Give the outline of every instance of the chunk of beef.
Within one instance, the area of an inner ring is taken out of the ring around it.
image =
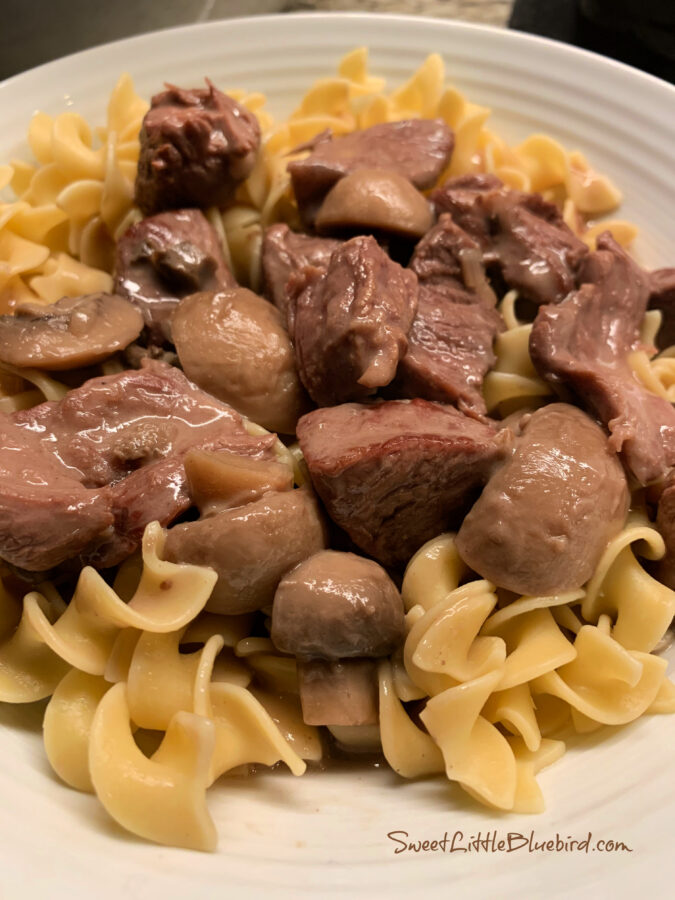
[[[587,246],[569,229],[556,207],[537,195],[509,189],[493,176],[460,176],[433,192],[432,199],[438,212],[449,212],[456,224],[470,235],[482,247],[485,264],[497,266],[506,284],[534,303],[543,304],[559,302],[576,286],[576,275],[579,265],[588,252]]]
[[[43,444],[40,435],[17,425],[11,417],[0,413],[0,558],[13,566],[33,571],[47,570],[84,550],[91,542],[101,538],[114,523],[109,489],[89,490],[80,483],[78,471],[69,467]]]
[[[408,350],[400,363],[392,389],[404,397],[418,397],[452,404],[468,415],[482,416],[487,413],[482,393],[482,384],[485,375],[495,363],[493,345],[496,335],[504,329],[503,320],[496,310],[480,303],[471,304],[453,301],[437,290],[420,286],[417,313],[408,336]]]
[[[307,266],[326,268],[333,252],[341,242],[331,238],[324,238],[292,232],[287,225],[279,223],[266,228],[262,245],[262,268],[264,284],[264,296],[278,307],[286,320],[288,301],[286,288],[291,275]]]
[[[232,409],[199,390],[178,370],[157,362],[149,362],[141,369],[90,380],[58,402],[48,402],[12,415],[13,422],[28,434],[34,434],[43,448],[72,469],[85,488],[101,488],[109,484],[115,532],[79,555],[99,568],[117,564],[137,548],[146,525],[155,519],[165,526],[190,505],[183,459],[190,448],[224,449],[247,456],[272,456],[273,435],[257,437],[249,435],[240,416]],[[64,559],[75,556],[79,551],[70,552],[70,535],[62,533]]]
[[[135,191],[136,202],[145,215],[186,206],[205,208],[211,206],[225,207],[231,200],[237,185],[247,178],[254,166],[260,142],[260,127],[254,114],[228,96],[219,91],[207,79],[207,88],[189,90],[167,85],[167,90],[154,96],[150,108],[143,121],[140,138],[141,145]]]
[[[665,268],[650,272],[650,289],[649,308],[661,310],[662,316],[662,323],[656,337],[657,348],[662,350],[675,344],[675,268]]]
[[[313,493],[305,488],[280,492],[271,492],[238,508],[228,509],[192,522],[178,525],[169,530],[165,547],[165,557],[171,561],[210,566],[218,573],[218,579],[206,608],[215,613],[231,615],[257,610],[271,605],[279,582],[287,572],[325,547],[326,535],[322,516]]]
[[[185,209],[172,212],[165,212],[143,220],[130,227],[117,242],[114,279],[116,293],[129,298],[141,311],[152,342],[160,344],[171,339],[170,323],[171,317],[180,299],[197,291],[214,290],[236,286],[236,282],[227,268],[217,234],[206,218],[199,210]]]
[[[649,392],[637,379],[630,368],[628,355],[640,346],[640,328],[649,297],[649,278],[606,231],[598,240],[598,250],[589,256],[580,272],[581,288],[560,304],[542,307],[539,311],[530,335],[530,355],[539,374],[554,386],[572,390],[582,404],[599,418],[611,432],[610,447],[617,452],[622,452],[627,467],[639,482],[644,484],[662,477],[675,462],[675,411],[667,401]]]
[[[300,214],[306,226],[311,226],[323,199],[336,182],[349,173],[362,168],[379,168],[392,170],[403,176],[419,189],[426,189],[434,185],[449,161],[454,144],[453,134],[442,120],[415,119],[375,125],[342,137],[317,142],[309,155],[304,159],[291,162],[288,167]]]
[[[294,342],[299,374],[309,394],[316,403],[324,406],[369,396],[393,379],[399,361],[407,347],[407,335],[417,308],[417,281],[415,275],[391,260],[372,237],[356,237],[338,247],[332,255],[327,270],[306,268],[293,280],[291,304],[289,308],[289,329]]]
[[[409,266],[417,276],[420,287],[431,288],[436,292],[446,295],[450,301],[471,304],[481,301],[490,306],[496,306],[496,298],[484,277],[475,284],[469,285],[474,291],[467,291],[466,275],[469,268],[475,268],[476,262],[482,271],[482,254],[479,243],[455,223],[449,214],[445,213],[440,216],[438,221],[417,244],[410,261]]]
[[[453,408],[418,399],[411,401],[387,401],[370,405],[350,404],[313,411],[298,422],[298,438],[313,482],[331,517],[361,549],[386,565],[403,565],[424,542],[459,522],[498,462],[502,460],[509,447],[510,432],[467,417]]]
[[[623,468],[609,445],[605,432],[582,411],[566,404],[552,404],[524,417],[514,454],[491,478],[460,528],[455,542],[461,556],[472,569],[499,586],[520,594],[542,596],[579,588],[591,577],[608,543],[623,527],[630,497]]]
[[[656,523],[665,543],[667,553],[659,563],[657,572],[659,580],[675,591],[675,471],[670,473],[660,497],[658,507]]]

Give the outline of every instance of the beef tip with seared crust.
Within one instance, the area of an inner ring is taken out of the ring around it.
[[[299,374],[310,396],[318,405],[326,406],[346,401],[364,399],[393,380],[399,360],[407,349],[407,336],[417,308],[417,280],[414,274],[391,260],[372,237],[354,237],[333,251],[327,270],[306,268],[292,280],[289,310],[289,330],[294,343]]]
[[[167,90],[154,96],[150,108],[143,121],[140,138],[141,146],[135,190],[136,202],[145,215],[182,207],[223,207],[230,203],[237,185],[247,178],[254,166],[260,143],[260,127],[253,113],[216,88],[207,79],[207,88],[189,90],[167,85]]]
[[[312,481],[332,520],[346,531],[357,546],[385,565],[399,566],[406,563],[423,543],[450,527],[458,525],[484,483],[509,450],[511,434],[508,428],[498,432],[495,426],[468,417],[451,407],[417,399],[410,401],[386,401],[370,405],[350,404],[313,411],[299,420],[297,435]]]

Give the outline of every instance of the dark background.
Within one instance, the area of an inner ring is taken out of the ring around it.
[[[0,0],[0,80],[39,64],[85,48],[127,36],[160,28],[245,14],[314,9],[339,9],[426,14],[505,24],[511,6],[509,27],[561,40],[620,60],[675,83],[675,0],[500,0],[363,0],[343,3],[324,0],[115,0],[106,4],[93,0]]]

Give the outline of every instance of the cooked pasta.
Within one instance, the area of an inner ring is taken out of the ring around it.
[[[205,610],[218,576],[213,569],[164,559],[165,533],[156,521],[145,528],[141,551],[120,564],[110,580],[90,566],[81,570],[71,597],[63,597],[50,581],[23,595],[7,571],[0,569],[0,700],[16,704],[51,698],[44,714],[44,741],[48,759],[58,776],[74,789],[95,794],[113,819],[134,834],[163,844],[214,851],[218,837],[206,803],[207,789],[222,775],[252,765],[285,764],[295,776],[325,756],[325,741],[319,728],[303,721],[296,657],[279,651],[253,614],[219,615]],[[444,774],[480,802],[500,810],[534,814],[545,807],[535,775],[564,754],[564,734],[629,723],[645,713],[675,713],[675,686],[665,677],[666,662],[655,654],[675,614],[675,593],[652,577],[640,560],[660,560],[666,548],[636,495],[634,510],[583,589],[551,596],[513,597],[494,584],[474,577],[458,552],[452,532],[427,542],[406,565],[401,592],[406,611],[406,642],[378,665],[379,717],[376,725],[330,727],[334,739],[347,750],[380,749],[392,769],[405,779]],[[262,131],[261,153],[230,208],[206,210],[237,281],[258,290],[261,282],[261,244],[265,227],[280,220],[296,226],[300,220],[286,166],[327,128],[335,135],[409,118],[441,118],[455,131],[455,150],[443,177],[491,172],[512,188],[541,194],[559,207],[568,226],[590,246],[607,227],[621,245],[629,246],[637,230],[624,220],[595,221],[619,207],[622,194],[580,154],[539,133],[512,147],[488,127],[490,110],[471,102],[447,82],[442,57],[432,53],[407,83],[391,91],[368,70],[367,51],[361,47],[341,59],[336,76],[316,81],[287,119],[277,120],[265,109],[265,96],[233,89],[229,94],[256,115]],[[0,315],[25,300],[48,306],[63,297],[110,291],[116,240],[141,214],[133,201],[141,123],[149,107],[124,74],[110,95],[105,124],[93,130],[78,113],[35,114],[27,132],[34,161],[13,160],[0,168],[0,191],[12,190],[15,199],[0,203]],[[484,380],[483,393],[489,416],[531,410],[551,400],[552,389],[537,375],[528,351],[531,324],[518,318],[518,293],[510,290],[498,305],[506,327],[495,341],[496,364]],[[11,413],[66,396],[67,385],[43,372],[0,363],[0,412]],[[644,328],[644,347],[630,359],[636,376],[654,393],[675,402],[674,348],[655,357],[650,350],[660,323],[659,313],[649,313]],[[276,441],[275,454],[300,487],[310,479],[299,447]],[[120,372],[122,364],[114,357],[100,367],[104,375]],[[246,422],[250,435],[267,435],[262,427]],[[160,741],[149,754],[141,748],[154,737]],[[424,706],[417,720],[406,704]]]

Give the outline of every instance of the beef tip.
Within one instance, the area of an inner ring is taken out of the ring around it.
[[[141,146],[135,190],[136,202],[145,215],[186,206],[204,208],[211,206],[223,207],[230,203],[237,185],[248,177],[255,163],[260,143],[260,129],[256,117],[244,107],[217,89],[207,79],[207,88],[189,90],[167,85],[167,90],[154,96],[150,108],[143,121],[140,138]]]
[[[350,657],[378,657],[388,655],[399,646],[405,635],[403,602],[396,587],[382,567],[375,562],[353,554],[324,550],[308,558],[284,576],[276,591],[272,614],[271,637],[276,647],[284,652],[307,658],[315,657],[333,660]]]
[[[289,329],[294,343],[299,374],[311,398],[320,406],[365,398],[393,379],[399,361],[407,347],[407,335],[417,308],[417,281],[415,275],[391,260],[372,237],[355,237],[334,250],[327,270],[307,268],[294,279],[293,294],[289,310]]]
[[[161,344],[171,340],[170,319],[180,299],[197,291],[214,290],[237,286],[227,267],[217,234],[206,218],[198,209],[185,209],[159,214],[143,220],[130,227],[117,242],[114,279],[116,292],[127,298],[141,310],[152,343]]]
[[[313,659],[299,661],[298,666],[299,691],[304,723],[311,725],[348,726],[378,725],[379,721],[379,709],[377,665],[374,659],[345,659],[338,661]]]
[[[482,253],[479,243],[455,223],[449,214],[445,213],[440,216],[438,221],[417,244],[408,265],[417,276],[420,287],[431,288],[437,293],[443,293],[451,302],[473,304],[481,302],[488,306],[496,307],[497,299],[486,278],[482,264]]]
[[[218,580],[205,609],[216,613],[230,615],[258,610],[271,605],[279,582],[288,571],[326,546],[326,534],[320,511],[311,492],[305,488],[269,494],[237,508],[225,510],[194,522],[178,525],[169,530],[165,547],[165,556],[169,561],[211,566],[218,574]]]
[[[431,208],[426,198],[405,177],[394,171],[362,168],[347,174],[336,183],[327,194],[316,216],[315,227],[319,234],[353,234],[376,233],[382,235],[395,235],[416,240],[426,233],[433,223]]]
[[[411,398],[417,397],[452,404],[468,415],[485,416],[486,408],[482,393],[483,378],[496,362],[493,347],[495,336],[504,329],[503,320],[497,311],[480,303],[473,304],[454,302],[435,290],[420,286],[417,313],[408,336],[408,350],[398,366],[397,376],[391,387],[399,396]]]
[[[608,543],[623,527],[630,497],[624,472],[602,429],[582,411],[566,404],[551,404],[524,418],[514,454],[492,477],[461,526],[456,541],[460,555],[471,568],[497,585],[519,594],[544,596],[578,588],[591,577]]]
[[[309,406],[296,370],[293,349],[279,310],[263,298],[244,288],[234,288],[226,291],[195,293],[181,300],[172,318],[172,334],[181,365],[187,376],[197,385],[265,428],[286,434],[294,434],[297,419]]]
[[[580,270],[581,287],[562,303],[540,308],[530,335],[530,356],[539,374],[554,386],[568,388],[611,432],[610,447],[622,453],[626,466],[641,485],[659,479],[675,464],[675,412],[671,404],[645,389],[632,372],[628,360],[629,353],[640,346],[640,329],[649,297],[649,278],[613,239],[607,231],[597,239],[598,250],[590,255]]]
[[[569,229],[556,207],[537,195],[509,189],[493,176],[462,176],[449,182],[432,193],[432,199],[438,212],[449,212],[455,223],[480,245],[485,263],[497,267],[507,285],[518,290],[522,296],[538,305],[559,302],[576,287],[576,273],[588,250],[587,246]]]
[[[91,542],[101,538],[113,525],[113,515],[109,489],[89,490],[81,484],[78,471],[68,466],[44,445],[39,434],[18,425],[11,417],[0,413],[0,559],[18,568],[38,572],[46,571],[84,550]]]
[[[666,553],[658,565],[657,574],[660,581],[675,591],[675,472],[671,472],[659,499],[656,523],[665,543]]]
[[[141,333],[144,324],[141,315],[128,300],[114,295],[99,293],[72,298],[65,297],[47,306],[31,303],[23,303],[17,307],[15,315],[0,316],[0,360],[19,368],[32,367],[49,370],[64,370],[89,366],[101,362],[131,344]]]
[[[157,362],[150,362],[141,369],[93,379],[69,393],[60,402],[50,402],[13,414],[12,421],[23,430],[36,435],[42,447],[70,467],[85,488],[109,487],[115,531],[80,554],[82,560],[100,567],[116,565],[138,548],[146,524],[156,519],[164,526],[191,505],[183,461],[190,448],[225,449],[242,455],[273,458],[274,435],[256,437],[248,434],[241,418],[235,411],[199,390],[178,370]],[[64,559],[75,556],[78,551],[71,551],[69,533],[62,534]]]
[[[665,268],[650,272],[650,289],[649,308],[661,310],[662,316],[662,323],[656,337],[657,349],[662,350],[675,344],[675,268]]]
[[[279,223],[266,228],[262,245],[262,267],[264,286],[263,295],[278,308],[286,321],[288,300],[286,288],[291,275],[307,266],[326,268],[333,252],[340,244],[339,240],[302,234],[291,231],[287,225]]]
[[[454,144],[453,134],[442,120],[414,119],[380,124],[345,136],[317,142],[309,156],[304,159],[291,162],[288,167],[299,210],[305,226],[312,226],[317,212],[326,194],[342,177],[355,170],[380,168],[392,170],[409,180],[416,187],[422,190],[432,187],[449,162]]]
[[[450,527],[457,525],[496,465],[508,450],[510,432],[465,416],[453,408],[418,399],[410,401],[387,401],[369,405],[350,404],[313,411],[298,422],[298,438],[313,483],[331,518],[346,531],[357,546],[385,565],[397,566],[405,563],[423,543]]]

